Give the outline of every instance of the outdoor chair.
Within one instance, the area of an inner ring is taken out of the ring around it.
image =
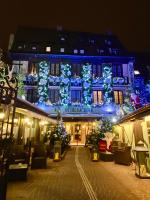
[[[23,163],[26,164],[24,163],[28,164],[29,160],[29,154],[26,150],[25,152],[24,145],[15,145],[12,147],[11,158],[10,163],[13,164]]]
[[[43,144],[39,145],[36,145],[34,146],[34,150],[32,154],[31,165],[31,169],[35,169],[46,168],[47,166],[47,154],[45,145],[41,145]]]

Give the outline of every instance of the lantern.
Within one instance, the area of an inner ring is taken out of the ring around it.
[[[61,159],[61,141],[55,141],[54,148],[54,161],[60,161]]]

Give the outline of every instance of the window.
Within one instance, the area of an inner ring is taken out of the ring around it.
[[[27,74],[28,70],[28,61],[20,61],[14,60],[13,63],[13,72],[15,73],[19,73],[24,75]]]
[[[64,48],[60,48],[60,52],[64,53],[65,49]]]
[[[82,48],[80,51],[80,54],[84,54],[84,50]]]
[[[99,52],[102,56],[104,54],[104,50],[102,49],[100,49]]]
[[[37,91],[36,89],[28,89],[27,92],[27,101],[32,102],[30,103],[34,103],[37,102],[38,98]]]
[[[37,49],[36,46],[32,46],[32,50],[36,50]]]
[[[71,93],[71,102],[75,102],[73,103],[77,102],[75,103],[81,102],[81,91],[79,90],[72,90]]]
[[[102,69],[101,65],[93,65],[92,68],[92,73],[94,76],[95,77],[101,77],[102,75]]]
[[[113,77],[122,77],[123,75],[123,73],[122,64],[114,64],[112,68],[112,71]]]
[[[50,75],[55,76],[59,76],[60,74],[60,64],[58,63],[51,63],[50,68]]]
[[[51,52],[51,47],[49,46],[46,47],[46,52]]]
[[[77,54],[78,52],[78,50],[76,49],[74,49],[74,54]]]
[[[123,95],[122,91],[114,91],[114,100],[116,104],[123,104]]]
[[[76,75],[77,76],[81,76],[81,65],[76,63],[72,64],[71,71],[72,69],[72,76]]]
[[[63,37],[60,38],[61,41],[65,41],[65,38]]]
[[[103,100],[103,98],[102,91],[98,90],[97,91],[93,91],[93,103],[96,104],[101,104]]]
[[[23,48],[20,44],[18,47],[18,49],[22,49]]]
[[[57,89],[49,89],[49,94],[48,94],[50,102],[53,103],[57,103],[59,100],[59,90]]]
[[[90,39],[89,42],[90,44],[94,44],[95,42],[95,40],[94,39]]]
[[[137,75],[141,74],[140,73],[139,70],[134,70],[134,74]]]

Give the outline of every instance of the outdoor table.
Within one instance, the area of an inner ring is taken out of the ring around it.
[[[28,164],[24,164],[21,163],[17,164],[12,164],[9,166],[8,173],[8,180],[26,180],[27,178],[27,176]]]

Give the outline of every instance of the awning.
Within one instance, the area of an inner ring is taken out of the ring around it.
[[[133,112],[127,115],[118,121],[117,124],[122,123],[126,121],[130,121],[129,120],[131,121],[136,119],[140,119],[148,115],[150,115],[150,104],[148,104],[146,105],[141,108],[140,108]]]
[[[56,120],[51,118],[48,113],[47,113],[34,105],[31,103],[27,101],[20,98],[17,98],[16,103],[16,111],[20,113],[24,114],[30,117],[39,118],[37,119],[45,120],[52,123],[57,123],[57,121]]]

